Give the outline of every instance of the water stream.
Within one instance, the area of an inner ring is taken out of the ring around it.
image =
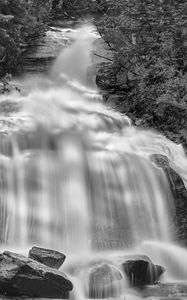
[[[67,254],[67,260],[64,267],[70,275],[75,284],[76,300],[87,297],[88,274],[97,263],[107,263],[112,269],[113,277],[118,276],[119,260],[126,255],[147,254],[153,261],[166,267],[165,280],[187,280],[187,250],[174,243],[173,221],[174,205],[168,182],[163,170],[155,166],[150,159],[151,154],[163,154],[168,157],[171,167],[179,173],[187,188],[187,160],[181,145],[177,145],[157,133],[138,129],[132,126],[128,117],[109,109],[102,104],[102,97],[94,82],[92,70],[92,43],[97,37],[93,25],[86,25],[71,31],[66,30],[67,37],[72,39],[73,43],[60,53],[48,75],[35,75],[20,82],[24,88],[21,94],[16,93],[0,96],[0,104],[3,109],[0,118],[1,137],[0,144],[0,233],[1,249],[9,248],[23,251],[34,244],[59,250]],[[127,284],[125,278],[115,286],[115,297],[121,297]]]

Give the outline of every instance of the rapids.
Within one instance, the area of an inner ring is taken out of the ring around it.
[[[86,25],[74,30],[61,31],[73,42],[60,53],[48,75],[34,75],[29,78],[22,79],[21,84],[23,88],[21,94],[15,93],[0,96],[0,132],[0,233],[1,249],[19,249],[23,252],[33,244],[57,249],[67,254],[66,270],[71,275],[75,286],[76,299],[84,299],[87,277],[86,272],[80,263],[107,260],[117,268],[119,256],[127,254],[148,254],[153,261],[166,267],[165,280],[187,280],[187,250],[174,243],[173,223],[174,204],[167,180],[163,170],[155,166],[150,159],[151,153],[163,154],[168,157],[171,167],[179,173],[187,188],[187,159],[181,145],[177,145],[155,132],[138,129],[132,126],[129,118],[104,106],[100,92],[95,85],[92,67],[93,60],[92,43],[98,37],[93,25]],[[117,287],[117,297],[122,295],[127,284],[124,279],[123,286]],[[69,270],[79,267],[81,271],[77,273]]]

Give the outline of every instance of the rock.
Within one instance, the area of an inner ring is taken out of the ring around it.
[[[176,226],[177,231],[176,234],[178,240],[185,245],[187,245],[187,224],[186,220],[187,210],[187,191],[183,182],[183,181],[177,172],[171,168],[169,161],[169,160],[166,155],[156,154],[152,154],[151,157],[152,161],[159,167],[163,169],[167,177],[173,197],[174,201],[175,209],[174,222]]]
[[[33,248],[29,250],[29,258],[30,258],[39,262],[43,264],[52,268],[59,269],[60,267],[63,263],[66,257],[65,255],[57,251],[49,249],[46,249],[38,247],[31,247]]]
[[[96,78],[95,80],[98,87],[102,90],[115,90],[116,88],[116,72],[115,70],[110,63],[101,63],[97,73]]]
[[[118,110],[121,106],[123,101],[123,97],[119,95],[115,94],[114,95],[110,95],[107,100],[106,105],[110,107],[116,109],[114,108],[118,108]]]
[[[60,50],[63,46],[64,48],[68,42],[67,37],[60,31],[53,31],[53,28],[48,27],[48,29],[45,33],[44,35],[40,34],[40,37],[36,39],[31,41],[29,48],[27,45],[27,51],[24,51],[22,58],[22,63],[20,67],[19,73],[33,74],[33,71],[35,74],[42,73],[48,71],[55,59],[59,53],[59,48]],[[59,27],[58,26],[57,22],[54,22],[55,23],[50,25]],[[34,82],[32,79],[32,83]],[[53,45],[52,47],[50,46]]]
[[[127,83],[128,81],[127,72],[123,70],[121,71],[119,71],[116,76],[117,86],[118,86],[120,90],[126,90],[128,88]]]
[[[117,262],[118,264],[122,264],[126,261],[144,260],[145,261],[152,263],[152,261],[147,255],[141,254],[125,254],[127,255],[118,256],[117,258]]]
[[[121,290],[120,289],[122,283],[120,282],[122,279],[122,275],[120,271],[116,267],[111,264],[105,263],[99,263],[89,270],[89,278],[88,291],[88,295],[86,295],[90,298],[98,299],[119,296]]]
[[[165,169],[166,168],[170,168],[169,161],[167,157],[167,156],[160,154],[152,154],[151,157],[151,159],[157,166]]]
[[[18,297],[23,296],[27,297],[31,297],[65,299],[69,298],[69,292],[74,288],[71,282],[64,273],[61,272],[48,267],[31,259],[18,254],[7,251],[0,255],[0,294],[2,295]]]
[[[138,288],[136,289],[139,294],[139,298],[141,296],[140,300],[141,299],[145,298],[150,300],[153,299],[172,300],[187,299],[187,283],[185,282],[174,282],[170,283],[164,283],[156,285],[149,286]]]
[[[143,260],[129,260],[125,261],[122,265],[122,268],[128,279],[131,286],[140,286],[158,283],[160,276],[164,273],[165,269],[161,266],[160,265],[156,265],[146,260],[141,259]]]

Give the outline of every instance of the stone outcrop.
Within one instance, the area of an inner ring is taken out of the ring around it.
[[[60,267],[63,263],[66,257],[65,255],[57,251],[49,249],[46,249],[38,247],[31,247],[33,248],[29,250],[29,258],[30,258],[39,262],[43,264],[52,268],[59,269]]]
[[[165,155],[157,154],[153,154],[151,157],[152,161],[159,167],[163,169],[168,179],[171,191],[173,195],[175,207],[175,215],[174,220],[176,227],[177,232],[176,233],[177,239],[185,245],[187,244],[187,191],[184,185],[183,181],[177,172],[170,167],[170,164],[168,159]]]
[[[145,260],[141,259],[143,260],[129,260],[125,261],[122,265],[122,268],[131,286],[142,286],[147,285],[154,284],[158,283],[159,280],[161,275],[163,274],[165,270],[162,266],[153,264],[152,262]]]
[[[67,42],[67,39],[62,32],[65,25],[65,22],[62,21],[58,23],[59,27],[58,28],[48,27],[48,30],[41,36],[37,39],[31,42],[29,46],[25,52],[24,53],[22,59],[22,63],[20,67],[20,73],[32,74],[35,73],[42,73],[48,71],[57,56],[58,55],[61,48],[66,46]]]
[[[69,292],[74,288],[71,282],[64,273],[48,267],[31,259],[18,254],[7,251],[0,255],[0,294],[2,295],[18,297],[31,297],[65,299],[69,298]]]

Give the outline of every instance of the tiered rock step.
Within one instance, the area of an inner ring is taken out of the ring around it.
[[[66,33],[66,29],[63,29],[64,25],[62,21],[58,25],[58,27],[49,26],[47,31],[45,32],[43,36],[39,38],[36,42],[32,43],[23,56],[22,61],[22,62],[19,73],[23,74],[44,73],[48,71],[54,60],[60,52],[62,48],[64,48],[69,42],[69,38],[67,38]]]
[[[161,283],[156,285],[146,286],[141,288],[137,288],[136,291],[140,294],[142,298],[151,299],[158,300],[156,299],[162,300],[166,300],[164,299],[171,300],[187,299],[187,282],[183,283],[178,282],[176,283]]]

